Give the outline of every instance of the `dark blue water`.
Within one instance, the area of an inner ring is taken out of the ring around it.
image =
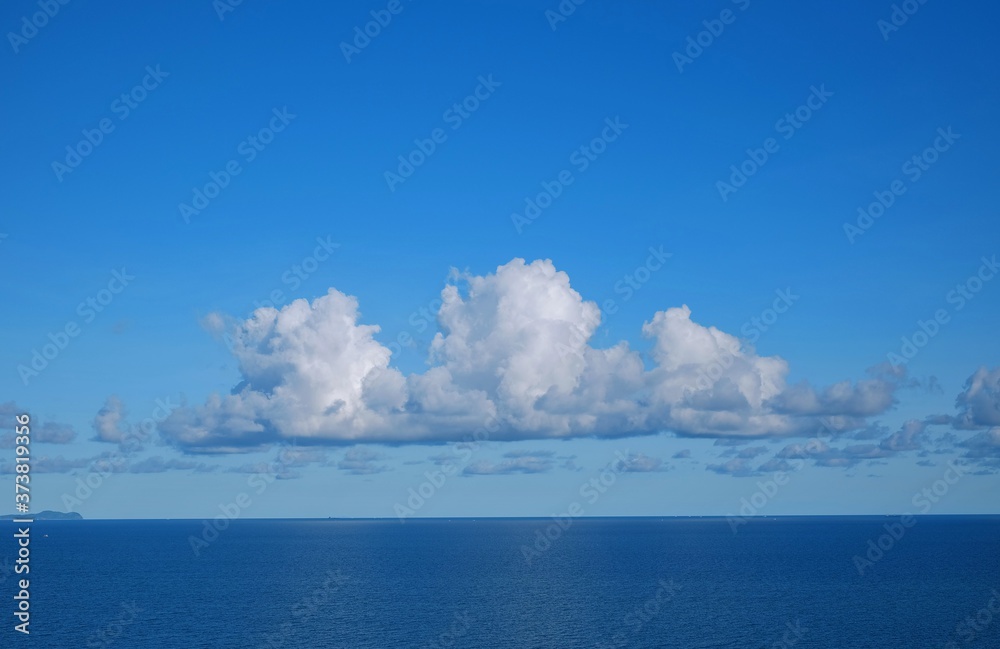
[[[30,639],[13,632],[15,575],[3,575],[2,646],[159,648],[332,647],[681,647],[688,648],[837,647],[1000,647],[1000,517],[923,517],[861,574],[852,558],[885,533],[884,518],[866,518],[794,518],[752,522],[733,531],[725,519],[576,519],[529,563],[524,556],[551,520],[373,521],[235,521],[196,556],[188,537],[202,534],[202,521],[122,521],[36,522],[32,527]],[[2,523],[1,557],[14,558],[13,524]]]

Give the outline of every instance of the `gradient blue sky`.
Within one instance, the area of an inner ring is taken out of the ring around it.
[[[600,350],[625,340],[652,370],[655,344],[641,330],[659,312],[687,304],[692,322],[742,338],[783,288],[801,297],[744,351],[788,361],[788,385],[859,381],[940,308],[951,316],[891,387],[891,405],[865,413],[828,443],[838,448],[875,443],[911,424],[906,449],[824,463],[811,456],[760,513],[877,513],[915,511],[912,496],[942,477],[953,459],[969,470],[931,512],[997,512],[1000,287],[989,281],[959,312],[946,296],[1000,250],[995,201],[998,131],[996,6],[926,3],[885,40],[877,22],[891,19],[891,2],[782,6],[750,0],[692,4],[586,2],[552,29],[552,2],[409,3],[347,62],[340,46],[388,3],[243,3],[222,17],[208,0],[197,3],[67,4],[31,37],[0,54],[6,89],[0,262],[4,308],[0,384],[5,429],[14,410],[28,410],[56,443],[36,441],[33,509],[61,509],[96,457],[118,446],[94,439],[97,411],[128,411],[119,432],[152,417],[158,398],[194,408],[242,383],[240,365],[217,331],[250,317],[256,303],[280,288],[283,301],[321,298],[331,287],[358,299],[362,323],[382,327],[374,337],[385,346],[412,335],[415,345],[393,350],[391,365],[407,376],[425,372],[434,325],[418,332],[419,309],[433,309],[453,269],[487,279],[514,259],[549,260],[586,302],[614,299],[620,310],[604,318],[589,343]],[[664,427],[636,436],[490,441],[419,509],[418,516],[560,514],[621,450],[630,467],[586,513],[596,515],[715,515],[735,512],[773,474],[759,466],[805,436],[737,437],[738,446],[721,445],[718,433]],[[340,438],[298,446],[302,460],[254,500],[243,516],[389,516],[437,465],[429,458],[455,447],[425,442],[383,445],[361,436],[355,446]],[[275,459],[278,445],[243,453],[202,453],[158,428],[129,461],[75,508],[88,517],[208,517],[248,487],[249,465]],[[185,222],[177,207],[235,158],[242,170],[204,211]],[[519,232],[510,217],[566,168],[575,179],[540,217]],[[437,128],[447,137],[409,179],[390,190],[384,174]],[[907,189],[864,234],[850,241],[843,227],[897,179]],[[72,320],[82,332],[37,375],[24,382],[18,369]],[[717,185],[770,137],[778,147],[740,190],[722,199]],[[123,268],[136,278],[88,323],[76,308]],[[115,128],[61,179],[52,166],[105,118]],[[629,126],[583,171],[570,157],[616,118]],[[251,162],[239,145],[269,123],[276,108],[296,116]],[[679,72],[674,56],[727,9],[731,24]],[[645,263],[651,246],[673,254],[628,300],[618,283]],[[961,136],[915,179],[902,166],[948,129]],[[815,87],[833,94],[786,140],[777,122],[807,101]],[[499,83],[456,130],[445,112],[476,90],[483,77]],[[314,253],[317,237],[340,245],[309,277],[292,283],[285,274]],[[143,81],[149,67],[169,74],[125,115],[118,98]],[[21,0],[3,5],[4,32],[18,32],[38,6]]]

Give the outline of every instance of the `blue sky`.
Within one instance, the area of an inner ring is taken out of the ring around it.
[[[964,472],[931,512],[995,512],[1000,452],[1000,306],[991,266],[1000,249],[993,193],[998,135],[993,8],[926,3],[891,30],[892,3],[781,7],[745,0],[685,6],[586,2],[557,19],[558,2],[474,2],[455,5],[403,2],[94,5],[70,2],[33,30],[34,2],[8,3],[2,12],[8,47],[0,62],[9,96],[0,170],[6,180],[0,246],[4,304],[0,412],[7,435],[15,412],[30,411],[36,426],[33,508],[74,509],[89,517],[207,517],[245,490],[255,497],[242,516],[395,516],[396,505],[443,467],[453,472],[412,515],[552,515],[580,497],[580,486],[610,469],[614,482],[586,514],[727,515],[779,473],[790,475],[761,514],[914,512],[913,495],[944,477],[952,460]],[[879,367],[937,313],[937,330],[907,363]],[[498,422],[485,444],[460,445],[492,416]],[[64,336],[65,347],[31,369],[33,355]],[[543,195],[544,210],[525,221],[526,203]],[[67,501],[94,472],[92,494]],[[247,482],[256,476],[268,478],[260,495]],[[281,310],[253,313],[269,299]],[[880,215],[859,223],[859,207]]]

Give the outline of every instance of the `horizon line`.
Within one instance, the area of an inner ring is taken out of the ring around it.
[[[230,522],[241,521],[387,521],[404,524],[411,521],[497,520],[552,520],[566,518],[573,520],[642,519],[717,519],[726,520],[732,518],[747,520],[757,520],[803,518],[882,518],[911,516],[916,518],[949,517],[1000,517],[1000,513],[927,513],[917,514],[907,512],[903,513],[869,514],[788,514],[764,516],[760,515],[744,516],[736,514],[718,515],[620,515],[563,517],[551,516],[417,516],[400,519],[396,517],[243,517],[228,519]],[[146,518],[84,518],[74,519],[34,518],[31,514],[20,515],[21,519],[33,517],[33,522],[123,521],[196,521],[213,520],[218,517],[168,517]],[[14,522],[13,518],[3,517],[0,521]]]

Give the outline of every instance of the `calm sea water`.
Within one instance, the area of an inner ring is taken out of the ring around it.
[[[3,646],[160,648],[339,647],[449,647],[514,648],[626,647],[743,648],[1000,647],[1000,517],[922,517],[860,574],[854,556],[863,556],[896,518],[795,518],[753,521],[734,532],[725,519],[578,519],[547,544],[539,539],[552,520],[528,519],[369,521],[235,521],[196,556],[188,537],[202,535],[202,521],[121,521],[35,522],[32,531],[32,633],[29,639],[12,632],[14,577],[4,574]],[[13,557],[12,524],[4,522],[1,558]]]

